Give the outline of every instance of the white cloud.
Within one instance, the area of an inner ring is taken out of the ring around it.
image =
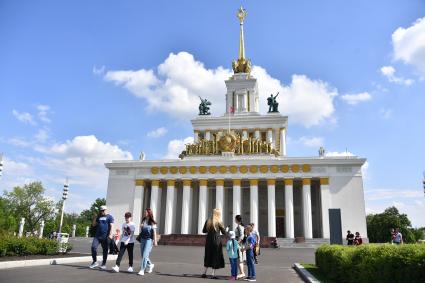
[[[50,106],[46,105],[40,105],[42,104],[38,105],[37,104],[38,115],[39,119],[44,122],[46,123],[50,123],[51,121],[49,117],[48,118],[48,114],[50,111]]]
[[[319,147],[324,145],[324,139],[321,137],[310,137],[305,136],[301,137],[297,140],[289,139],[289,142],[292,143],[300,143],[306,146],[311,147],[315,147],[319,148]]]
[[[156,71],[143,69],[135,71],[129,70],[108,71],[104,76],[105,80],[113,82],[128,89],[132,94],[146,100],[150,111],[161,111],[182,119],[192,118],[197,115],[199,100],[198,96],[206,98],[212,102],[211,110],[212,114],[218,116],[225,112],[225,96],[226,90],[224,81],[232,75],[232,71],[221,66],[214,69],[208,69],[204,67],[203,63],[195,60],[192,54],[181,52],[177,54],[171,53],[165,61],[159,65]],[[334,111],[333,98],[338,95],[337,90],[325,82],[318,80],[313,80],[303,75],[293,75],[290,85],[286,86],[268,74],[265,69],[254,65],[252,75],[258,80],[260,96],[260,109],[262,113],[266,113],[266,98],[272,93],[280,92],[278,98],[281,113],[290,116],[291,121],[302,124],[308,127],[319,124],[327,119],[331,119]]]
[[[37,133],[34,137],[36,140],[36,141],[41,142],[41,143],[46,141],[49,137],[49,133],[47,129],[39,129]]]
[[[88,136],[77,136],[72,139],[60,144],[55,144],[50,147],[38,146],[35,150],[45,153],[47,157],[37,160],[40,164],[56,172],[56,175],[67,176],[70,178],[70,182],[101,191],[106,190],[107,176],[107,170],[104,166],[104,163],[114,160],[125,160],[133,158],[130,152],[123,150],[116,145],[100,141],[93,135]]]
[[[8,156],[3,156],[3,169],[1,181],[2,185],[2,188],[9,190],[16,186],[19,186],[30,182],[36,180],[34,172],[32,166],[24,162],[13,160],[7,157]]]
[[[400,60],[405,63],[412,65],[423,74],[425,74],[425,17],[419,19],[415,22],[408,28],[399,27],[392,35],[392,40],[394,51],[394,60]]]
[[[411,85],[414,81],[415,80],[409,79],[404,79],[406,78],[396,76],[395,73],[396,71],[394,67],[390,66],[384,66],[379,70],[381,70],[381,74],[387,78],[389,82],[397,83],[398,84],[402,84],[407,86]]]
[[[147,137],[154,138],[158,138],[163,136],[168,132],[167,128],[163,127],[159,127],[161,128],[158,128],[147,133]]]
[[[99,68],[95,66],[94,65],[92,70],[93,74],[98,75],[104,75],[105,71],[105,69],[106,69],[104,65],[103,65]]]
[[[390,109],[382,109],[381,108],[380,113],[381,118],[385,119],[389,119],[392,115],[392,112],[394,112]]]
[[[351,105],[356,105],[361,102],[364,102],[372,99],[371,95],[367,92],[361,92],[363,93],[353,94],[346,94],[341,96],[341,100],[342,99],[347,103]]]
[[[192,143],[194,142],[194,138],[192,137],[187,137],[184,139],[177,139],[171,140],[168,144],[167,150],[167,154],[162,158],[166,159],[176,159],[185,148],[185,144]]]
[[[16,119],[17,119],[22,122],[27,124],[36,125],[36,123],[33,119],[33,117],[30,113],[26,112],[22,112],[22,113],[14,109],[12,112]]]
[[[32,143],[27,140],[23,138],[19,137],[13,137],[6,140],[3,139],[0,141],[5,142],[11,145],[21,147],[26,147],[30,145]]]

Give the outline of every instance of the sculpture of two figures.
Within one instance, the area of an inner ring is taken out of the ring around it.
[[[269,107],[268,113],[278,113],[278,107],[279,103],[276,100],[276,99],[279,94],[279,91],[274,97],[273,94],[269,95],[271,96],[267,98],[267,103]]]
[[[207,99],[203,99],[199,96],[201,103],[199,105],[199,115],[210,115],[211,113],[209,112],[211,103]]]

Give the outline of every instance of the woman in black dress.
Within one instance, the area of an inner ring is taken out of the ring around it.
[[[212,273],[213,279],[218,279],[215,275],[215,270],[217,269],[224,268],[225,265],[224,260],[220,232],[224,235],[226,232],[221,219],[221,213],[220,209],[215,208],[213,211],[212,217],[207,220],[203,228],[203,233],[207,233],[205,248],[204,265],[205,269],[203,275],[202,273],[202,278],[206,278],[206,272],[209,267],[213,269]]]

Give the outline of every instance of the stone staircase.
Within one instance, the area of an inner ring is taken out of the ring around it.
[[[278,244],[280,248],[316,248],[323,244],[329,244],[329,239],[322,238],[306,239],[299,237],[301,238],[277,238],[277,244]]]

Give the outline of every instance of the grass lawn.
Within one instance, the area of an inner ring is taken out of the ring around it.
[[[335,282],[328,279],[326,277],[318,268],[315,264],[313,264],[301,263],[302,266],[308,271],[318,280],[323,283],[335,283]]]

